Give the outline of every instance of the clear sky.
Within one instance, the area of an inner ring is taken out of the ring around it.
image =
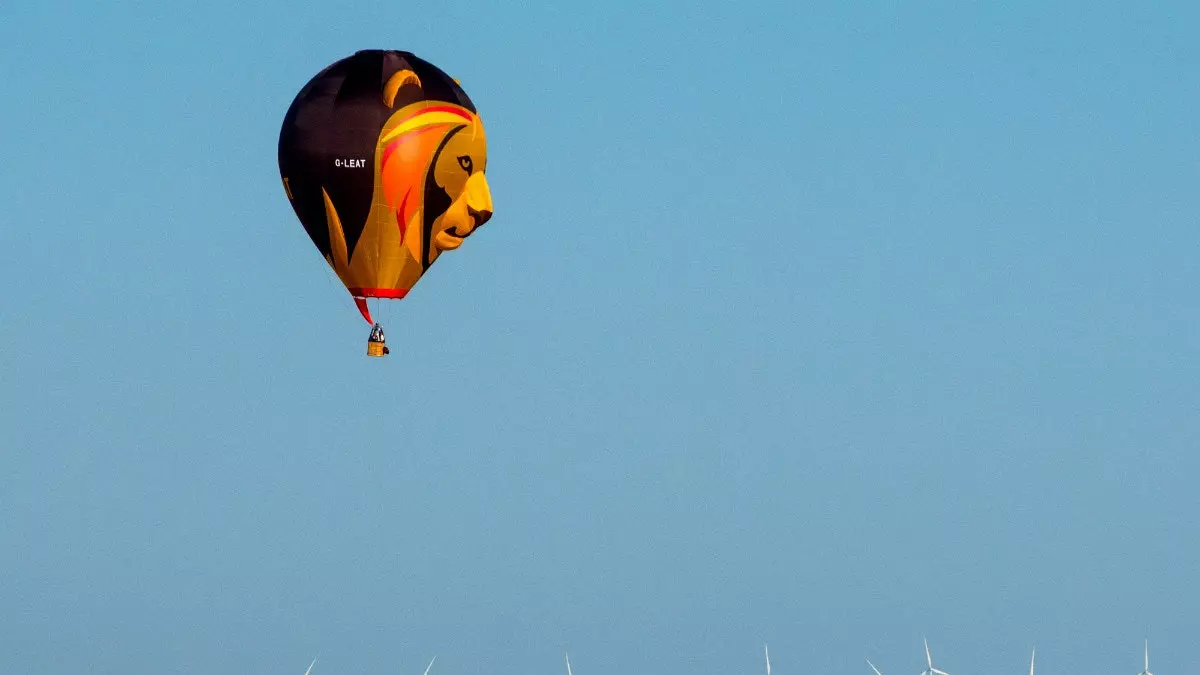
[[[888,675],[917,675],[927,634],[938,666],[956,675],[1024,673],[1035,644],[1040,674],[1135,674],[1149,636],[1152,671],[1167,675],[1200,667],[1200,494],[1200,304],[1199,9],[1190,2],[602,2],[79,2],[20,0],[0,4],[0,201],[0,671],[8,673],[257,673],[286,675],[348,673],[419,673],[436,653],[433,675],[557,675],[568,650],[576,675],[761,673],[763,642],[770,643],[774,673],[869,675],[867,656]],[[281,119],[300,86],[325,65],[363,48],[409,49],[461,80],[486,121],[495,216],[479,234],[439,261],[408,298],[382,311],[393,357],[365,358],[367,327],[296,221],[281,187],[275,153]]]

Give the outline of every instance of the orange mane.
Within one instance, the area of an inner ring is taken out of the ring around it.
[[[402,242],[408,225],[421,206],[426,174],[438,145],[452,127],[471,123],[472,119],[469,112],[456,106],[438,105],[420,110],[403,119],[382,137],[381,182],[386,203],[395,213]]]

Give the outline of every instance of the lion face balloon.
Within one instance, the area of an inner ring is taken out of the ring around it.
[[[459,83],[431,64],[407,52],[363,50],[322,70],[301,90],[287,113],[280,136],[279,164],[286,193],[312,241],[349,290],[367,322],[371,322],[365,298],[403,298],[443,252],[455,250],[492,216],[493,204],[486,176],[487,160],[486,136],[481,118]]]

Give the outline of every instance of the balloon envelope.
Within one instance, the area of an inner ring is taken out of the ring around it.
[[[285,116],[279,138],[278,159],[284,190],[307,234],[355,300],[366,321],[371,322],[365,298],[403,298],[444,251],[454,250],[492,215],[492,199],[486,178],[487,150],[483,124],[474,105],[458,82],[434,65],[406,51],[364,50],[335,62],[314,76],[298,93]]]

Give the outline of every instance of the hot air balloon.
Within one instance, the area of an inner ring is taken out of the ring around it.
[[[476,108],[457,80],[409,51],[363,50],[333,63],[315,75],[297,94],[284,119],[279,139],[278,160],[284,191],[308,236],[347,289],[365,320],[372,325],[367,354],[378,357],[388,353],[381,326],[372,319],[366,299],[403,299],[443,252],[453,250],[492,216],[493,205],[486,176],[487,154],[485,129]]]

